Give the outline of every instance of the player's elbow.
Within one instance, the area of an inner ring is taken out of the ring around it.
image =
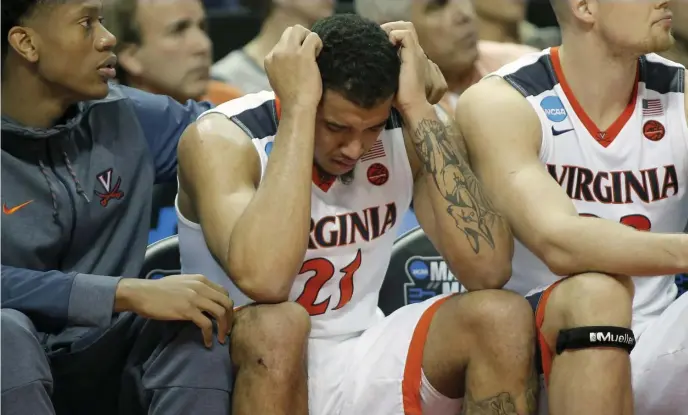
[[[463,286],[469,291],[473,291],[491,289],[501,289],[509,280],[512,273],[511,259],[505,260],[493,261],[470,265],[469,267],[464,267],[458,274],[458,278]]]
[[[254,301],[260,303],[278,303],[287,301],[299,264],[283,256],[276,258],[267,258],[262,254],[256,254],[255,250],[247,249],[245,245],[231,245],[223,267],[234,283],[243,293]]]
[[[288,300],[291,285],[281,284],[279,280],[279,276],[274,274],[269,275],[261,273],[245,272],[234,277],[233,280],[237,287],[248,297],[255,302],[260,303],[274,304],[284,302]]]
[[[548,245],[541,250],[541,254],[539,256],[551,272],[559,276],[565,276],[581,272],[580,268],[571,254],[557,245]]]
[[[565,239],[565,234],[555,228],[550,231],[542,233],[532,250],[555,275],[564,276],[581,272],[581,260],[576,258],[577,255],[568,248]]]

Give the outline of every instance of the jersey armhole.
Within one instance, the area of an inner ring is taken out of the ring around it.
[[[536,97],[530,96],[526,98],[530,104],[532,110],[537,117],[540,125],[540,134],[538,146],[538,157],[543,163],[551,157],[551,146],[552,136],[548,129],[548,125],[545,120],[546,116],[540,109],[539,105],[536,105],[534,101]]]

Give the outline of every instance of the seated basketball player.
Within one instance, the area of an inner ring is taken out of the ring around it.
[[[536,313],[544,376],[548,379],[549,407],[552,414],[630,414],[635,413],[653,415],[685,413],[688,403],[688,298],[678,296],[673,274],[688,271],[688,235],[682,234],[688,217],[688,143],[686,77],[685,67],[653,54],[671,46],[671,15],[665,2],[607,2],[591,0],[557,0],[553,3],[563,31],[563,46],[511,63],[466,92],[455,112],[476,172],[508,219],[520,243],[515,247],[514,273],[508,286],[524,293],[540,285],[550,286],[530,297]]]
[[[534,414],[538,381],[532,364],[534,331],[531,308],[520,295],[500,290],[509,277],[512,242],[509,227],[491,205],[468,166],[457,131],[440,120],[426,97],[424,80],[428,62],[410,23],[398,22],[382,27],[354,15],[338,15],[318,21],[310,31],[297,25],[286,30],[264,64],[274,91],[249,95],[227,103],[199,118],[186,132],[179,149],[180,163],[179,230],[183,267],[223,282],[236,296],[236,303],[283,303],[247,306],[238,311],[232,335],[232,356],[238,369],[234,397],[234,414],[433,414],[457,414],[463,397],[466,414]],[[470,294],[438,297],[403,308],[385,319],[378,313],[377,302],[399,223],[413,196],[419,221]],[[287,325],[293,329],[289,339],[272,335],[272,328]],[[272,350],[292,349],[293,359],[273,359]]]

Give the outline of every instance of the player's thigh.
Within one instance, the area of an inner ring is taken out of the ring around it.
[[[427,402],[421,400],[421,384],[429,385],[423,379],[422,363],[425,343],[432,319],[440,305],[451,296],[438,296],[422,302],[406,306],[401,308],[365,332],[356,342],[349,359],[351,363],[342,383],[344,402],[342,415],[366,414],[387,415],[396,415],[406,413],[421,413],[423,407],[427,408]],[[442,397],[424,393],[424,399],[441,399]]]
[[[684,295],[680,297],[671,305],[645,330],[631,354],[631,362],[636,411],[638,415],[652,414],[659,415],[680,413],[682,409],[688,407],[688,394],[686,394],[686,382],[688,378],[688,297]]]

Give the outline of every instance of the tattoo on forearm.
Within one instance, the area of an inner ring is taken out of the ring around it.
[[[450,124],[435,120],[424,119],[419,124],[411,136],[416,151],[425,167],[425,171],[432,176],[438,190],[448,203],[447,212],[454,220],[458,229],[465,234],[475,253],[480,252],[481,240],[494,249],[495,245],[493,234],[493,229],[499,219],[499,215],[488,198],[484,193],[482,186],[470,168],[468,162],[467,151],[458,131]]]

